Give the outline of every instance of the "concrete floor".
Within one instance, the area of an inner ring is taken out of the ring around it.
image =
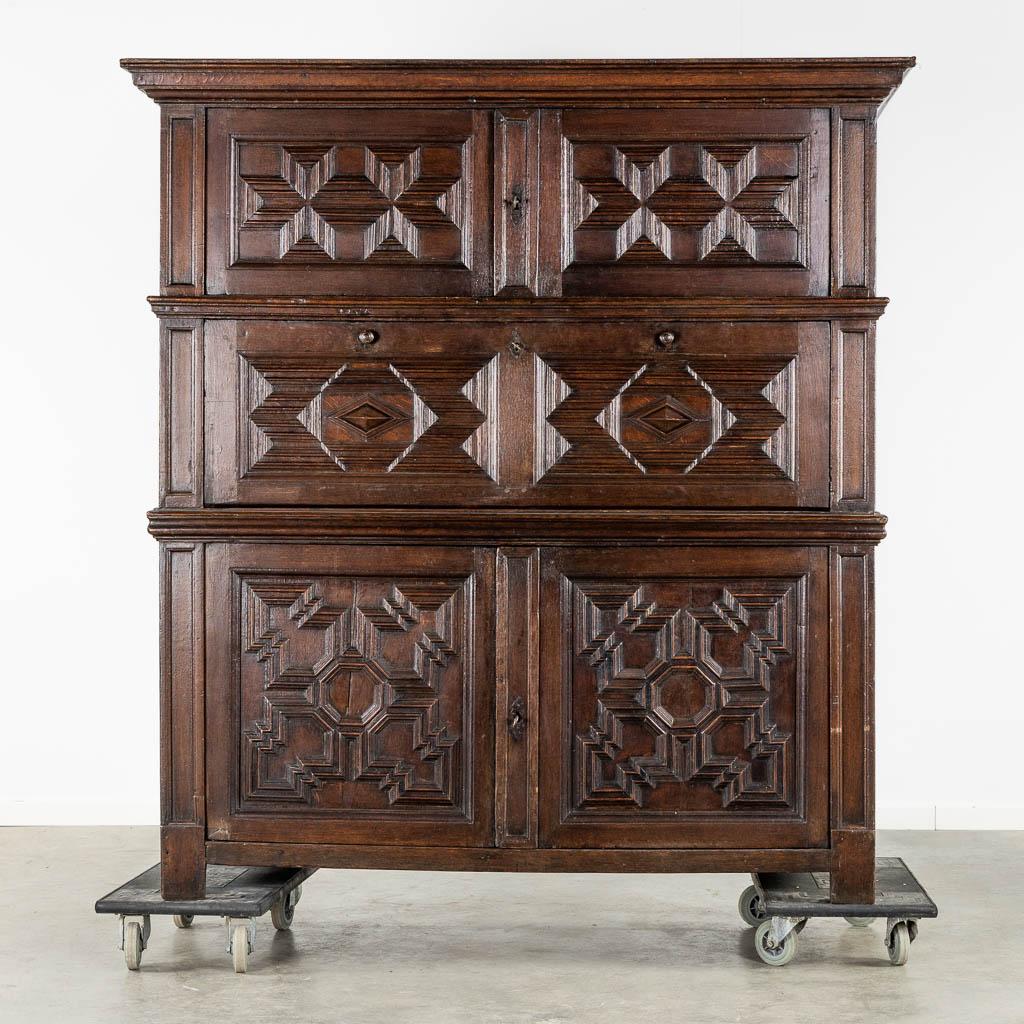
[[[233,975],[219,922],[199,920],[189,932],[174,929],[169,919],[156,917],[141,971],[129,974],[116,944],[115,918],[94,915],[93,901],[156,860],[157,833],[149,828],[0,829],[0,922],[0,1019],[7,1023],[231,1020],[296,1024],[546,1024],[684,1021],[688,1024],[911,1021],[1007,1024],[1024,1023],[1024,833],[910,832],[880,834],[879,853],[903,855],[939,905],[941,918],[924,922],[905,969],[888,965],[879,922],[862,931],[839,922],[811,921],[801,936],[798,958],[784,969],[762,966],[734,907],[744,875],[521,875],[321,871],[306,884],[292,933],[275,933],[268,919],[261,919],[249,975]]]

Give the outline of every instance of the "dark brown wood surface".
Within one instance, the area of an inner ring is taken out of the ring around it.
[[[452,327],[442,322],[320,324],[248,321],[210,322],[205,329],[205,379],[207,394],[226,392],[228,400],[208,403],[206,418],[206,501],[211,504],[555,506],[564,508],[656,506],[827,507],[829,499],[829,435],[815,426],[829,418],[830,324],[644,323],[629,326],[529,324]],[[368,330],[374,334],[372,345],[359,341]]]
[[[545,559],[542,601],[541,704],[542,716],[541,845],[583,847],[806,847],[826,844],[828,836],[826,555],[823,549],[659,549],[562,549]]]
[[[873,553],[886,521],[874,508],[875,325],[887,302],[875,296],[875,117],[914,60],[910,58],[809,60],[466,62],[124,61],[136,84],[161,104],[161,286],[160,491],[149,529],[161,542],[161,777],[163,893],[180,899],[201,893],[206,863],[490,870],[832,870],[834,898],[871,902],[874,843]]]

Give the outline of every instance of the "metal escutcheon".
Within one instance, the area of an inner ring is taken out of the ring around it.
[[[513,700],[510,706],[508,721],[508,728],[511,738],[516,741],[521,740],[524,734],[526,726],[526,713],[525,702],[521,696],[517,696]]]

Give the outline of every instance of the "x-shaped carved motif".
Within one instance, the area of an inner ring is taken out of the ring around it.
[[[242,225],[279,225],[281,259],[291,254],[319,255],[334,259],[337,254],[336,234],[332,221],[356,218],[369,218],[363,229],[363,258],[384,250],[403,251],[417,258],[420,254],[420,233],[410,214],[412,191],[420,192],[419,201],[431,197],[440,213],[456,224],[460,218],[456,203],[449,201],[449,191],[457,185],[457,177],[430,184],[421,180],[421,150],[417,147],[404,153],[388,151],[382,155],[366,146],[363,150],[363,165],[358,174],[338,166],[340,162],[353,163],[352,147],[341,157],[336,146],[294,146],[282,148],[281,176],[241,176],[245,191]]]
[[[672,259],[672,221],[711,215],[700,229],[697,258],[704,260],[717,251],[738,250],[756,260],[758,221],[794,227],[791,182],[769,179],[758,181],[756,147],[724,145],[715,147],[698,146],[696,175],[673,174],[673,146],[665,147],[648,162],[628,157],[620,148],[614,151],[613,169],[614,177],[636,204],[616,229],[616,259],[621,258],[645,239],[668,259]],[[581,227],[603,203],[588,187],[586,181],[579,181],[576,196],[576,227]],[[678,182],[690,186],[670,192],[671,184]]]

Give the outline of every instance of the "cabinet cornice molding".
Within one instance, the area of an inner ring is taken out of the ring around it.
[[[389,103],[396,100],[441,106],[468,101],[480,105],[553,103],[562,106],[618,105],[826,106],[844,103],[884,103],[916,62],[912,56],[888,58],[516,61],[176,60],[129,58],[120,61],[138,87],[156,101],[237,104]]]

